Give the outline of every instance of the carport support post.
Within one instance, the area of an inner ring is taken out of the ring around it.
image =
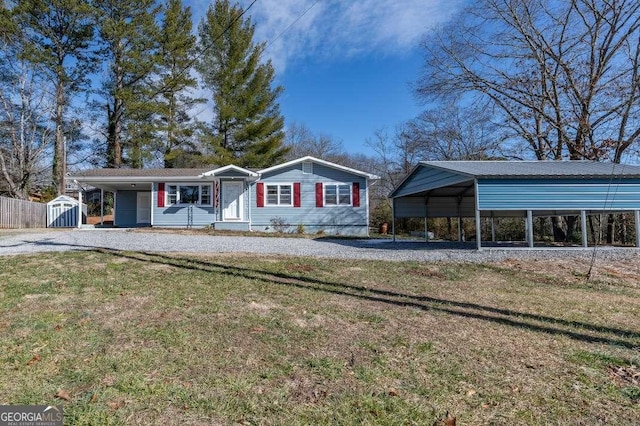
[[[491,234],[492,242],[495,242],[495,225],[494,220],[493,213],[492,211],[491,220]]]
[[[533,223],[533,217],[532,212],[531,210],[527,210],[526,226],[528,245],[531,248],[535,247],[534,246],[534,242]]]
[[[634,211],[635,221],[635,225],[636,243],[636,247],[640,249],[640,210],[636,210]]]
[[[581,213],[581,226],[582,242],[582,246],[586,248],[587,246],[588,248],[587,231],[587,224],[586,211],[583,210],[579,213]]]
[[[81,187],[78,191],[78,197],[79,205],[78,207],[79,211],[78,218],[78,222],[77,227],[80,228],[81,228],[82,224],[82,190]]]

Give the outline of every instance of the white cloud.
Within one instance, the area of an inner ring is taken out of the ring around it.
[[[396,55],[405,53],[415,48],[426,31],[446,21],[458,8],[464,0],[318,0],[258,0],[248,13],[256,27],[256,40],[270,42],[266,55],[272,59],[277,72],[283,72],[288,64],[314,57],[323,60],[348,58],[365,54]],[[191,0],[195,19],[204,15],[207,5],[203,0]],[[246,8],[252,0],[241,0],[240,5]],[[288,26],[295,22],[306,10],[307,13],[282,34]]]

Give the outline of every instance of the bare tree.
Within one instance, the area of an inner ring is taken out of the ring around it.
[[[50,175],[50,166],[46,164],[45,157],[50,154],[55,130],[50,127],[50,118],[54,111],[55,103],[52,94],[53,90],[44,78],[28,62],[16,59],[9,48],[4,48],[1,56],[0,65],[0,177],[0,192],[15,198],[27,199],[30,192],[37,183],[43,184]]]
[[[285,132],[285,146],[290,149],[286,157],[289,160],[291,160],[306,156],[312,156],[329,161],[333,161],[345,155],[345,153],[341,142],[329,135],[321,134],[315,134],[304,124],[294,122],[288,126]]]
[[[403,129],[403,137],[412,140],[422,148],[418,151],[424,156],[420,160],[481,160],[499,157],[502,138],[496,126],[492,121],[493,117],[484,108],[476,107],[462,107],[453,101],[445,103],[442,107],[429,109],[420,114],[417,118],[409,121]]]
[[[416,90],[423,100],[428,101],[448,96],[452,93],[472,95],[489,100],[501,117],[501,123],[510,130],[512,136],[524,142],[538,159],[608,159],[619,163],[626,150],[640,139],[640,46],[638,35],[640,28],[640,2],[632,0],[481,0],[466,9],[447,26],[425,40],[426,61],[424,73]]]

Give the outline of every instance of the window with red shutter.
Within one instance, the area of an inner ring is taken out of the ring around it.
[[[264,183],[260,182],[259,181],[256,185],[256,199],[257,207],[264,207]]]
[[[158,201],[157,203],[158,207],[165,207],[165,183],[158,183]]]
[[[298,182],[293,184],[293,201],[294,207],[301,207],[301,184]]]
[[[353,207],[359,207],[360,205],[360,187],[358,182],[354,182],[353,185],[352,203]]]
[[[323,185],[321,182],[317,182],[316,185],[316,207],[323,207]]]

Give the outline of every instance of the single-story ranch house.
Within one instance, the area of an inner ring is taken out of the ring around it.
[[[123,227],[149,226],[166,227],[198,227],[213,226],[216,230],[261,231],[275,231],[294,232],[299,229],[307,233],[323,232],[332,235],[368,236],[369,208],[369,184],[378,176],[308,156],[261,170],[252,170],[231,165],[218,168],[186,169],[98,169],[82,171],[67,178],[82,185],[88,185],[114,193],[114,226]]]

